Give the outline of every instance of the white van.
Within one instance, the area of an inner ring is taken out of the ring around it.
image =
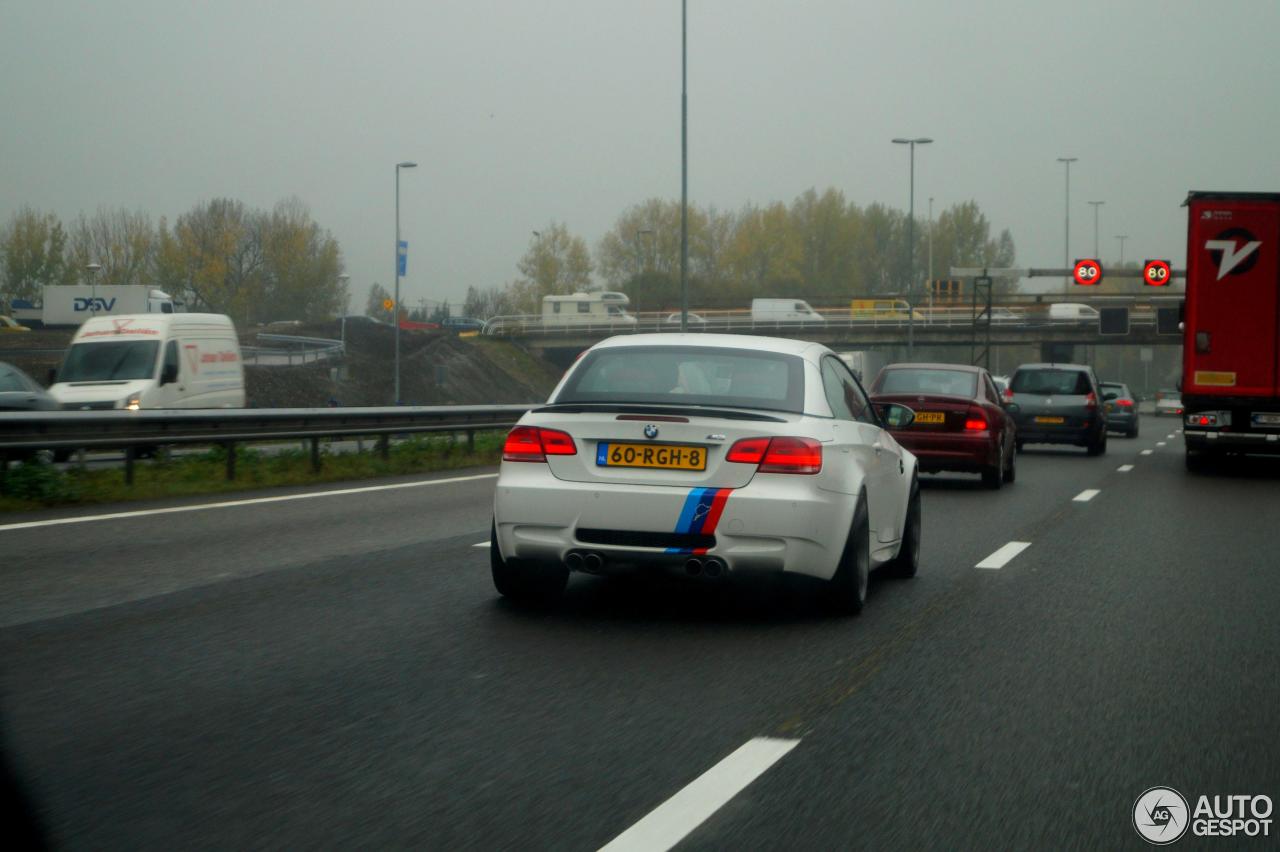
[[[226,315],[174,313],[94,317],[85,321],[77,331],[49,390],[65,410],[208,408],[239,408],[245,405],[244,366],[233,322]]]
[[[825,318],[811,307],[808,303],[802,300],[783,298],[754,298],[751,306],[753,322],[762,323],[796,322],[817,323],[825,323]]]
[[[1051,321],[1076,322],[1098,321],[1100,316],[1098,310],[1088,305],[1080,303],[1050,303],[1048,316]]]

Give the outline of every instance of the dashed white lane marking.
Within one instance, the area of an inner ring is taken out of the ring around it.
[[[602,848],[599,852],[658,852],[672,848],[798,744],[800,740],[792,740],[758,737],[748,741]]]
[[[985,569],[999,569],[1003,567],[1024,550],[1030,546],[1030,542],[1011,541],[1004,545],[985,559],[978,563],[974,568]]]
[[[1125,473],[1129,472],[1134,469],[1134,465],[1130,464],[1126,464],[1118,467],[1117,470],[1118,472]]]
[[[1173,440],[1175,436],[1174,434],[1170,434],[1166,436],[1167,441],[1168,440]]]
[[[1140,455],[1147,456],[1151,455],[1154,451],[1150,449],[1145,449],[1140,452]]]
[[[265,504],[318,498],[431,486],[496,478],[497,474],[493,473],[354,488],[228,501],[105,514],[78,516],[0,525],[0,532],[4,531],[122,519]]]
[[[1100,493],[1100,489],[1086,489],[1073,498],[1073,502],[1087,502],[1091,500]]]
[[[1166,446],[1166,442],[1161,441],[1156,443],[1156,447],[1161,447]]]
[[[480,542],[472,545],[472,547],[477,548],[482,548],[490,546],[490,541],[486,540],[487,541]]]

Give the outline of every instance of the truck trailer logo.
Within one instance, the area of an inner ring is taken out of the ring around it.
[[[117,300],[115,297],[108,299],[101,297],[76,297],[74,300],[74,311],[78,312],[89,311],[104,311],[108,312],[112,310]]]
[[[1261,244],[1249,231],[1239,228],[1234,228],[1222,232],[1214,239],[1206,241],[1205,246],[1218,266],[1217,280],[1221,280],[1229,274],[1244,274],[1253,268],[1257,260],[1257,251]]]

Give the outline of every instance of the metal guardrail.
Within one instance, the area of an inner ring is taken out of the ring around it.
[[[243,363],[259,366],[291,366],[317,362],[345,355],[345,346],[342,341],[322,338],[316,338],[281,334],[261,333],[257,335],[257,341],[279,345],[273,346],[241,346]]]
[[[178,444],[220,445],[227,449],[227,479],[235,479],[235,444],[282,440],[310,440],[313,469],[320,469],[319,440],[343,436],[377,436],[382,456],[388,455],[390,435],[441,432],[466,433],[469,448],[474,446],[474,432],[510,428],[533,404],[509,405],[292,409],[257,409],[17,412],[0,412],[0,487],[7,460],[41,450],[105,448],[125,449],[125,482],[133,482],[133,463],[139,448]]]

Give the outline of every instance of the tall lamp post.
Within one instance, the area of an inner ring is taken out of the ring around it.
[[[1088,201],[1087,203],[1093,207],[1094,217],[1094,245],[1093,258],[1100,260],[1099,251],[1099,210],[1100,206],[1104,205],[1106,201]]]
[[[928,197],[929,211],[928,250],[928,287],[929,307],[932,311],[933,305],[934,286],[933,279],[933,267],[932,234],[934,225],[933,216],[933,207],[934,197]]]
[[[100,264],[96,262],[89,262],[85,268],[89,276],[91,287],[91,305],[90,310],[92,315],[96,315],[98,302],[97,303],[96,289],[97,274],[101,268]]]
[[[400,361],[400,286],[402,264],[401,259],[400,208],[400,170],[417,167],[415,162],[406,161],[395,164],[395,275],[393,315],[394,323],[394,404],[398,405],[401,400]]]
[[[1128,239],[1128,235],[1115,235],[1120,244],[1120,253],[1118,266],[1122,267],[1124,262],[1124,242]]]
[[[344,298],[344,302],[342,308],[342,314],[340,323],[341,327],[341,340],[343,347],[343,353],[345,357],[345,322],[349,307],[349,298]],[[350,279],[350,275],[344,273],[337,276],[341,286],[344,291]]]
[[[680,330],[682,334],[688,332],[688,311],[689,307],[687,270],[688,264],[688,200],[687,107],[687,0],[682,0],[682,39],[681,48],[682,58],[681,127],[681,177],[682,189],[681,212],[681,265],[680,269],[681,297]]]
[[[1056,160],[1065,164],[1065,184],[1066,188],[1065,197],[1065,223],[1064,246],[1064,268],[1070,268],[1071,264],[1069,249],[1069,235],[1070,229],[1069,225],[1070,197],[1070,165],[1079,159],[1075,157],[1060,157]],[[1069,292],[1069,278],[1064,278],[1064,294]]]
[[[918,137],[919,138],[893,138],[892,143],[908,145],[910,153],[909,160],[909,209],[907,246],[908,262],[907,298],[908,304],[908,357],[913,356],[914,344],[914,256],[914,150],[917,145],[932,144],[932,138]]]

